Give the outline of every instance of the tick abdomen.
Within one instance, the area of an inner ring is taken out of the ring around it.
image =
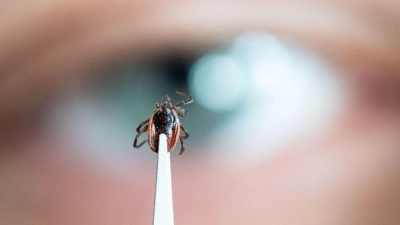
[[[161,108],[155,112],[153,116],[153,123],[157,132],[165,134],[171,134],[173,129],[177,124],[178,123],[178,119],[172,109],[166,108]]]

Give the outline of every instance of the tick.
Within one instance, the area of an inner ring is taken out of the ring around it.
[[[180,155],[184,152],[185,148],[183,140],[189,137],[187,130],[180,124],[178,116],[182,117],[186,117],[186,110],[181,108],[181,107],[193,102],[192,98],[187,92],[181,91],[177,91],[176,93],[183,96],[187,97],[187,100],[179,102],[173,106],[171,102],[170,96],[166,95],[162,98],[162,102],[160,106],[157,102],[156,105],[156,109],[153,110],[152,116],[148,119],[144,121],[138,126],[136,130],[138,133],[135,138],[133,145],[133,147],[138,148],[142,146],[146,141],[144,141],[139,144],[137,142],[141,134],[147,131],[148,133],[148,143],[150,147],[156,154],[158,151],[159,134],[165,134],[167,138],[167,149],[170,153],[175,147],[179,138],[181,145]],[[181,129],[184,134],[182,137],[180,134]]]

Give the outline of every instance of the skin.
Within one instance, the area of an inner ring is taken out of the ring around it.
[[[71,82],[81,79],[95,79],[97,69],[102,65],[124,59],[146,60],[172,53],[200,53],[231,40],[237,35],[248,30],[264,30],[311,49],[337,67],[346,86],[348,103],[334,127],[329,127],[320,135],[288,144],[279,155],[267,158],[245,169],[224,168],[212,158],[205,155],[192,156],[185,154],[173,162],[175,224],[400,224],[400,138],[399,88],[400,56],[400,5],[399,1],[272,1],[165,1],[161,2],[143,1],[42,0],[31,2],[20,1],[0,1],[0,155],[0,220],[5,224],[151,224],[154,178],[146,174],[155,174],[155,165],[145,161],[104,173],[104,164],[81,157],[74,152],[74,143],[49,133],[42,122],[47,101]],[[201,146],[194,146],[192,152],[202,152]]]

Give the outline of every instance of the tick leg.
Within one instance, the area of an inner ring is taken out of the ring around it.
[[[141,127],[148,123],[150,118],[144,121],[137,127],[136,131],[139,133],[141,129]]]
[[[189,137],[189,135],[186,129],[181,125],[180,126],[181,129],[184,133],[186,135],[181,138],[185,138],[185,139]]]
[[[176,111],[178,115],[179,116],[184,117],[188,114],[186,114],[186,110],[184,109],[177,109]]]
[[[140,148],[146,141],[146,140],[142,142],[138,145],[137,144],[138,138],[139,140],[140,135],[148,129],[148,125],[145,125],[142,130],[137,131],[139,132],[135,138],[133,145],[133,147],[138,148]]]
[[[176,92],[177,94],[187,97],[188,99],[184,101],[178,102],[174,107],[174,108],[186,105],[187,104],[189,104],[193,102],[193,100],[191,96],[186,92],[181,90],[180,90]]]
[[[184,153],[185,148],[183,140],[181,136],[179,137],[181,144],[181,149],[179,155],[182,155],[183,151]]]

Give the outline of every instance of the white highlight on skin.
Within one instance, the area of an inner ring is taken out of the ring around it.
[[[241,67],[235,59],[227,54],[210,54],[205,56],[196,62],[192,69],[189,80],[193,94],[196,95],[196,102],[204,107],[214,111],[223,111],[230,110],[238,106],[247,91],[248,83],[248,78]]]
[[[240,71],[245,77],[235,75],[228,77],[232,67],[222,66],[217,70],[207,70],[199,63],[204,63],[204,58],[199,60],[194,69],[191,86],[195,96],[204,107],[215,110],[227,110],[234,104],[241,104],[240,110],[228,125],[221,127],[215,131],[215,140],[211,140],[215,154],[219,155],[218,160],[223,161],[230,165],[251,165],[260,160],[266,155],[293,141],[314,133],[319,132],[333,120],[335,114],[340,109],[341,99],[338,81],[333,78],[331,69],[314,56],[307,52],[285,46],[281,41],[269,35],[253,33],[240,37],[226,53],[221,54],[226,61],[235,61],[235,71]],[[207,65],[214,65],[221,61],[214,55],[205,57]],[[237,82],[243,84],[237,91],[233,88]],[[230,93],[236,100],[226,97],[225,93]],[[215,106],[218,101],[222,106]],[[218,76],[224,77],[220,79],[214,78]],[[206,79],[211,76],[215,79]],[[224,100],[229,103],[223,104]],[[245,88],[245,92],[240,88]],[[207,72],[211,74],[202,74]]]

